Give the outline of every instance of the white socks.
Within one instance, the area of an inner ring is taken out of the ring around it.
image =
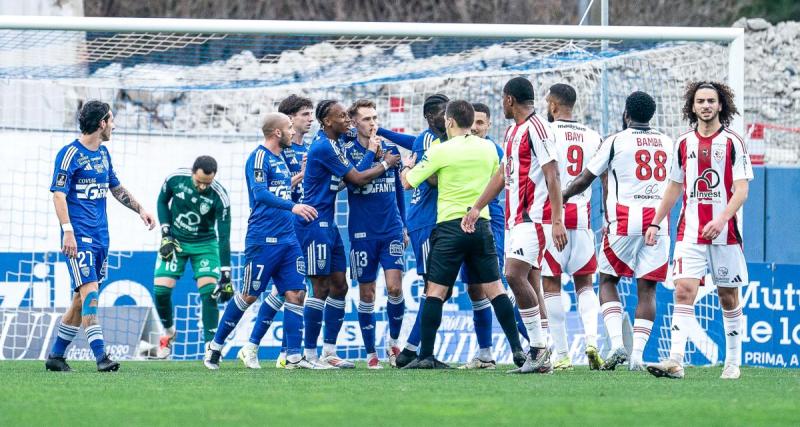
[[[726,357],[725,364],[739,366],[741,361],[742,337],[743,333],[742,328],[742,309],[739,307],[730,311],[723,310],[723,316],[724,328],[726,336]]]
[[[613,301],[602,304],[601,308],[603,313],[603,316],[607,331],[611,341],[612,351],[624,347],[622,336],[622,306],[620,302],[616,301]]]

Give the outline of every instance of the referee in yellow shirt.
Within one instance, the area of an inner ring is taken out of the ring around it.
[[[400,174],[403,185],[407,189],[418,186],[427,180],[438,185],[437,213],[437,224],[430,237],[431,248],[426,263],[428,267],[427,297],[421,319],[421,343],[418,358],[407,365],[403,369],[447,369],[448,365],[435,359],[433,351],[436,334],[441,322],[443,304],[458,275],[460,267],[464,262],[470,278],[474,278],[474,286],[481,286],[493,307],[512,349],[514,361],[520,367],[526,357],[519,340],[512,304],[501,283],[496,251],[491,230],[488,208],[483,209],[476,224],[474,233],[465,233],[461,228],[461,220],[480,196],[491,178],[498,170],[497,151],[492,142],[473,135],[470,131],[474,120],[474,110],[470,102],[457,100],[448,103],[445,115],[448,142],[432,146],[427,150],[422,160],[414,167],[414,157],[406,160]]]

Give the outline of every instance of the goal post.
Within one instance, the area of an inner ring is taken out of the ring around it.
[[[196,155],[211,154],[220,163],[219,179],[231,195],[234,277],[239,280],[247,217],[247,199],[243,173],[243,162],[259,139],[259,118],[292,92],[314,99],[333,98],[348,103],[362,97],[375,100],[383,125],[412,134],[423,130],[422,105],[426,96],[437,92],[490,105],[494,124],[490,136],[500,140],[504,127],[499,93],[508,78],[524,74],[535,83],[537,111],[541,111],[547,86],[561,81],[574,85],[578,93],[577,119],[599,130],[602,123],[617,131],[625,97],[637,88],[651,93],[659,104],[653,126],[675,137],[687,127],[680,117],[682,89],[689,78],[727,79],[741,105],[744,99],[744,30],[740,28],[649,27],[228,20],[0,16],[0,156],[11,165],[1,179],[0,227],[10,231],[0,236],[1,312],[0,358],[41,357],[41,352],[30,351],[31,342],[51,340],[54,317],[65,309],[69,288],[59,249],[59,234],[48,191],[56,151],[77,135],[75,113],[83,101],[94,98],[112,103],[117,129],[109,146],[117,174],[149,211],[155,211],[155,198],[164,178],[176,168],[189,166]],[[141,357],[157,342],[160,327],[148,302],[158,238],[135,226],[136,218],[112,201],[108,204],[112,252],[108,282],[101,292],[101,300],[109,304],[104,323],[110,343],[120,345],[120,357]],[[175,291],[178,337],[176,358],[198,358],[202,353],[198,301],[195,285],[185,276]],[[445,307],[452,321],[444,327],[440,348],[442,359],[460,362],[471,356],[475,340],[470,334],[471,316],[463,285],[458,285],[456,298]],[[357,290],[350,290],[345,328],[347,357],[363,356],[354,310]],[[413,255],[409,254],[404,284],[410,320],[417,306]],[[225,349],[245,343],[254,314],[251,308]],[[263,343],[272,357],[280,330],[280,317]],[[495,350],[501,362],[510,358],[499,329],[494,333]],[[580,343],[580,326],[575,315],[568,327],[572,341]],[[346,226],[346,201],[340,198],[336,224]],[[720,323],[719,314],[710,309],[699,320]],[[569,284],[563,298],[574,309],[576,299]],[[744,121],[737,116],[731,127],[743,135]],[[594,224],[599,223],[601,203],[593,203]],[[376,301],[376,312],[386,304],[380,289]],[[626,282],[621,294],[635,298]],[[377,337],[386,327],[385,319],[380,320]],[[600,111],[606,109],[611,120],[602,120]],[[607,87],[608,99],[601,96],[601,87]],[[583,351],[576,351],[577,364]]]

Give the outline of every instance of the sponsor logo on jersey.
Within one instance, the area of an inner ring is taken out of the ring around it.
[[[722,193],[720,190],[715,190],[720,184],[721,180],[718,172],[711,168],[707,168],[695,179],[692,190],[689,196],[692,198],[704,200],[709,200],[721,197]]]
[[[296,262],[296,269],[299,274],[304,275],[305,275],[306,271],[306,267],[304,258],[301,256],[302,257],[297,257]]]
[[[185,200],[185,196],[184,192],[180,192],[175,194],[175,197],[180,199]]]
[[[394,240],[390,242],[389,249],[389,254],[392,256],[403,256],[404,252],[404,248],[402,242],[398,240]]]
[[[176,217],[173,224],[179,227],[190,232],[197,232],[199,228],[198,226],[201,221],[201,217],[195,212],[191,211],[189,212],[181,213]]]
[[[63,187],[65,186],[67,177],[65,173],[58,173],[56,179],[56,186],[59,187]]]
[[[662,199],[660,184],[651,184],[644,187],[643,194],[637,194],[632,198],[639,200],[658,200]]]
[[[695,159],[697,158],[696,154],[697,153],[693,151],[689,154],[688,159]]]
[[[76,184],[75,189],[77,193],[76,196],[78,199],[89,200],[94,200],[98,199],[105,198],[108,190],[108,183],[91,183],[89,184]]]
[[[259,169],[258,169],[254,171],[254,175],[255,181],[261,183],[265,182],[265,178],[264,171]]]
[[[87,164],[84,169],[84,170],[91,171],[92,169],[92,168],[91,164]]]

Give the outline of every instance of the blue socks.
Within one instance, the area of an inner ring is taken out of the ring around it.
[[[305,328],[304,345],[306,349],[316,349],[318,339],[322,325],[324,302],[323,300],[316,298],[310,297],[306,299],[303,314]],[[287,342],[287,349],[288,347],[288,340]]]
[[[358,319],[366,352],[368,354],[375,353],[375,335],[376,321],[374,311],[374,303],[359,302],[357,310],[358,310]]]
[[[237,294],[233,297],[233,301],[228,303],[219,324],[214,338],[213,343],[221,347],[224,343],[226,339],[236,326],[249,306],[244,300],[241,295]]]
[[[345,309],[345,299],[336,299],[330,296],[325,300],[324,313],[324,343],[327,344],[335,345],[340,331],[344,321]]]
[[[389,334],[391,339],[396,340],[398,339],[402,326],[403,319],[405,311],[405,304],[403,295],[395,297],[389,295],[386,309],[389,326]]]
[[[479,301],[472,301],[473,315],[474,328],[479,348],[482,349],[491,348],[492,344],[492,315],[491,304],[488,299],[485,298]]]
[[[304,308],[299,305],[288,303],[284,303],[284,339],[287,345],[287,356],[298,355],[301,353],[301,344],[303,332],[304,318]]]
[[[423,293],[420,297],[419,309],[412,329],[409,334],[406,344],[405,348],[412,351],[416,351],[420,343],[421,338],[420,327],[426,297]]]
[[[77,326],[72,326],[61,323],[59,325],[56,339],[51,350],[51,355],[58,357],[63,357],[67,348],[74,339],[81,327]]]
[[[283,305],[283,301],[281,297],[270,293],[264,300],[258,312],[254,327],[249,338],[249,342],[258,346],[271,325],[275,316]]]
[[[101,361],[105,355],[103,334],[100,325],[95,324],[87,327],[85,331],[88,342],[97,362]]]

